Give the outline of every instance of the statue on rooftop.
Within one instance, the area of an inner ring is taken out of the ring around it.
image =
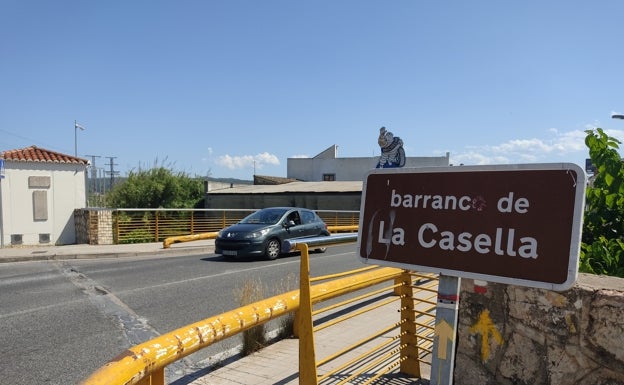
[[[403,142],[399,137],[395,137],[391,131],[387,131],[385,127],[381,127],[378,139],[378,143],[381,149],[381,154],[376,168],[391,168],[404,167],[406,160],[405,153],[403,147]]]

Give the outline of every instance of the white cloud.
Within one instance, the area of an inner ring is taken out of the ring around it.
[[[503,156],[492,156],[478,150],[474,150],[456,154],[450,153],[450,163],[454,165],[466,164],[467,165],[478,165],[497,164],[501,164],[510,163],[510,159]]]
[[[451,153],[451,163],[456,164],[469,164],[478,165],[493,164],[546,162],[549,158],[565,156],[574,154],[576,155],[586,150],[584,139],[586,135],[585,131],[579,130],[564,132],[560,132],[555,129],[550,129],[552,137],[547,139],[532,138],[528,139],[516,139],[495,145],[473,146],[467,146],[465,151],[461,151],[455,154]]]
[[[224,155],[217,158],[216,163],[227,168],[232,170],[236,169],[253,168],[261,169],[266,165],[279,165],[280,163],[278,157],[267,152],[263,152],[256,155],[250,155],[236,156]]]
[[[617,139],[620,141],[624,141],[624,130],[617,130],[605,129],[604,132],[609,136]]]

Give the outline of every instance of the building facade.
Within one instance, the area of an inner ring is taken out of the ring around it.
[[[243,209],[256,209],[273,206],[298,206],[316,210],[360,210],[363,181],[367,173],[376,167],[379,157],[373,157],[337,158],[337,146],[333,145],[313,158],[288,158],[287,163],[287,178],[281,178],[283,183],[275,183],[257,184],[246,186],[239,186],[218,190],[207,191],[205,202],[205,208],[218,209],[232,208]],[[426,167],[449,166],[449,153],[442,157],[407,157],[405,167]],[[265,180],[270,177],[255,178],[255,182]]]
[[[287,178],[296,179],[302,181],[363,181],[366,173],[375,168],[379,160],[379,157],[357,157],[339,158],[337,155],[337,145],[333,145],[312,158],[287,158]],[[445,153],[447,155],[438,157],[407,157],[406,160],[405,168],[414,167],[426,167],[449,166],[449,153]]]
[[[0,152],[1,169],[0,190],[0,246],[39,245],[63,245],[76,243],[76,234],[73,210],[86,207],[86,175],[88,164],[87,160],[33,146],[25,148]]]

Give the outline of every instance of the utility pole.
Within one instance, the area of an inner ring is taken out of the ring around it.
[[[80,129],[81,131],[85,130],[85,128],[79,124],[78,124],[76,120],[75,121],[74,127],[75,129],[75,136],[74,140],[75,148],[75,157],[78,157],[77,138],[77,130]]]
[[[90,171],[90,181],[89,185],[90,193],[87,198],[90,203],[90,205],[94,205],[96,207],[101,206],[101,200],[103,193],[100,188],[100,181],[98,177],[98,170],[96,164],[96,158],[100,158],[102,156],[94,155],[84,155],[91,158]]]
[[[99,192],[97,186],[97,175],[96,158],[100,158],[102,156],[94,155],[84,155],[92,159],[90,168],[91,182],[92,193],[97,193]]]
[[[116,159],[116,157],[107,157],[109,160],[109,164],[108,162],[109,169],[106,173],[110,175],[110,187],[111,191],[114,185],[114,180],[115,176],[119,174],[119,172],[114,170],[114,166],[118,165],[114,163],[114,159]]]

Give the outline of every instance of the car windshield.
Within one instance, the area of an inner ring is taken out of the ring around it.
[[[260,210],[250,215],[243,219],[240,223],[253,224],[276,224],[282,217],[287,210],[288,209],[282,209],[275,208],[271,209],[266,209]]]

